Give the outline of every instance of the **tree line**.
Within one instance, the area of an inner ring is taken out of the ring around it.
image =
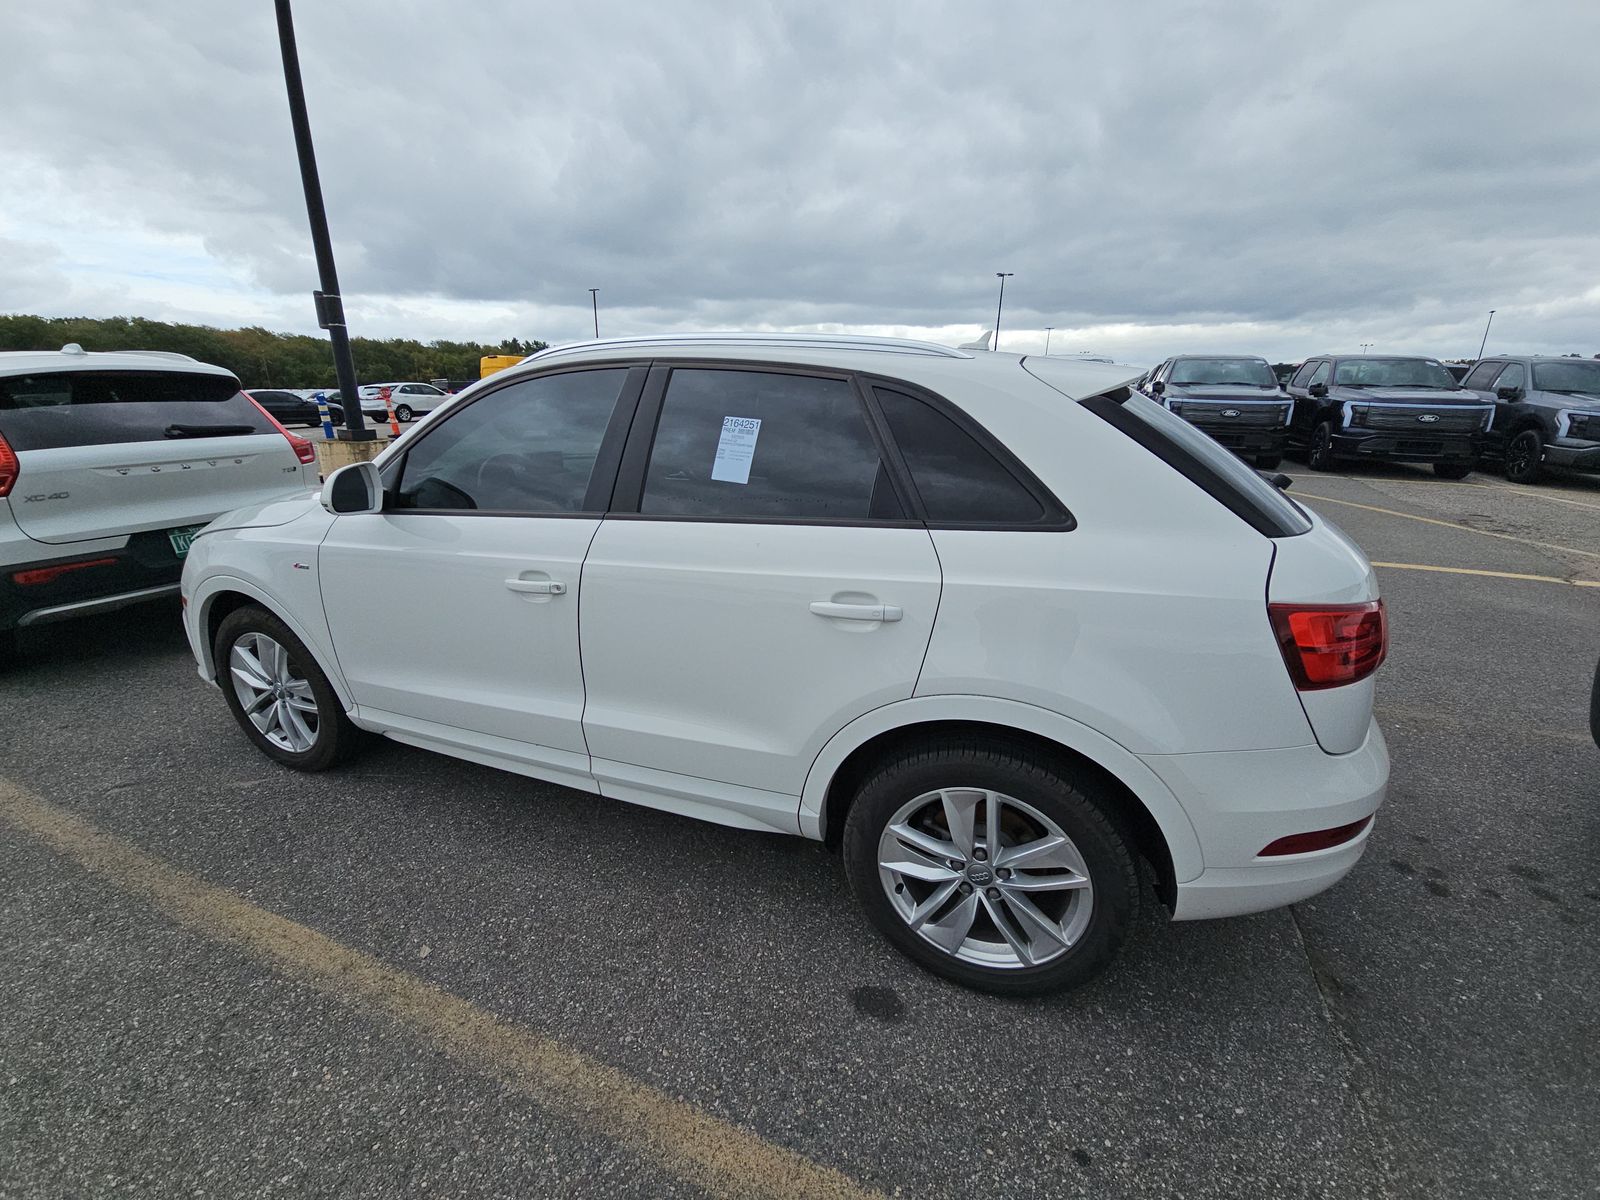
[[[227,329],[126,317],[96,318],[49,318],[18,314],[0,314],[0,350],[58,350],[63,344],[77,342],[87,351],[150,350],[177,352],[230,370],[248,387],[307,388],[337,386],[330,344],[325,336],[273,332],[261,327]],[[478,379],[482,355],[528,355],[547,347],[540,340],[511,338],[492,344],[438,340],[425,343],[409,338],[352,338],[352,353],[360,381]]]

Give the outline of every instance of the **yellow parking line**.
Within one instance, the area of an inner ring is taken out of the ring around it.
[[[1438,479],[1350,476],[1318,473],[1314,475],[1296,475],[1293,479],[1332,479],[1371,484],[1379,483],[1431,487],[1467,487],[1495,491],[1524,498],[1544,500],[1592,510],[1600,512],[1600,505],[1576,500],[1528,487],[1518,487],[1505,484],[1492,484],[1468,481],[1450,481]]]
[[[1600,552],[1588,551],[1492,531],[1478,529],[1461,523],[1406,513],[1377,506],[1306,493],[1295,492],[1295,498],[1332,503],[1444,527],[1488,537],[1511,541],[1538,548],[1572,554],[1600,560]]]
[[[1493,570],[1449,567],[1432,565],[1373,561],[1370,565],[1381,568],[1455,574],[1560,584],[1579,587],[1600,588],[1600,580],[1572,580],[1549,576],[1498,571]]]
[[[453,1057],[522,1091],[551,1113],[589,1127],[712,1195],[731,1197],[821,1197],[856,1200],[877,1195],[841,1174],[632,1079],[621,1071],[491,1015],[413,975],[178,870],[68,812],[0,778],[0,819],[40,840],[91,873],[135,893],[184,927],[235,945],[282,971],[365,1009],[376,1008],[434,1042]]]

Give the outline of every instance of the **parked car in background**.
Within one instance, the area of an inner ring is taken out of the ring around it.
[[[186,630],[202,676],[216,684],[246,738],[290,768],[320,771],[352,753],[361,730],[610,797],[743,828],[800,834],[841,846],[852,889],[887,939],[926,968],[972,986],[1024,994],[1083,983],[1111,960],[1142,903],[1141,856],[1177,920],[1247,913],[1292,903],[1332,885],[1360,859],[1385,789],[1389,759],[1372,711],[1374,673],[1386,654],[1387,627],[1374,573],[1356,545],[1183,420],[1129,388],[1129,368],[871,337],[707,334],[617,339],[546,351],[496,376],[369,462],[335,471],[319,494],[219,520],[196,541],[185,572]],[[373,596],[405,597],[375,618]]]
[[[414,382],[394,382],[364,385],[359,390],[362,412],[370,419],[387,421],[388,414],[382,397],[384,388],[390,389],[390,399],[396,420],[403,424],[434,410],[449,399],[449,394],[430,383]]]
[[[1497,356],[1481,360],[1467,377],[1463,386],[1494,406],[1494,417],[1485,445],[1485,457],[1499,463],[1508,481],[1525,484],[1537,482],[1547,465],[1588,472],[1600,472],[1600,361],[1546,356]]]
[[[249,389],[246,393],[282,425],[320,426],[321,419],[318,407],[315,401],[300,393],[281,389]],[[331,423],[337,426],[344,424],[343,408],[337,401],[327,400]]]
[[[1138,382],[1141,390],[1224,446],[1263,469],[1275,469],[1281,462],[1288,425],[1291,404],[1266,359],[1252,356],[1183,355],[1167,359]]]
[[[149,352],[88,353],[71,343],[58,352],[0,352],[0,640],[11,641],[15,629],[177,594],[183,560],[197,531],[221,512],[297,493],[318,485],[313,444],[286,431],[244,393],[231,373],[180,354]]]
[[[467,380],[441,379],[435,379],[430,381],[433,386],[450,394],[454,394],[464,390],[479,381],[475,379]]]
[[[1436,474],[1445,479],[1462,479],[1474,469],[1494,407],[1460,386],[1438,360],[1424,357],[1327,355],[1308,359],[1295,373],[1288,390],[1294,401],[1289,437],[1290,445],[1303,449],[1313,470],[1334,470],[1341,459],[1431,463]]]

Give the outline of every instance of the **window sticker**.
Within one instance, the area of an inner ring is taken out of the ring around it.
[[[725,416],[711,474],[712,480],[747,484],[761,424],[761,419],[730,416]]]

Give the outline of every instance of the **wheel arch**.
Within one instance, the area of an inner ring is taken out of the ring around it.
[[[986,736],[1046,754],[1076,771],[1089,772],[1113,800],[1140,853],[1153,866],[1161,898],[1170,905],[1177,884],[1196,877],[1203,868],[1203,857],[1193,825],[1168,786],[1135,755],[1107,737],[1062,715],[1019,702],[986,697],[950,696],[917,698],[878,708],[846,726],[826,744],[809,771],[802,795],[799,817],[802,833],[836,845],[857,786],[875,763],[911,744],[956,734]]]
[[[307,648],[328,680],[340,702],[347,712],[354,710],[353,699],[332,655],[319,638],[299,621],[288,608],[256,584],[236,577],[214,575],[206,581],[188,603],[195,608],[198,631],[204,635],[197,649],[203,675],[215,682],[218,670],[212,650],[220,624],[231,612],[251,604],[260,605],[285,624]]]

